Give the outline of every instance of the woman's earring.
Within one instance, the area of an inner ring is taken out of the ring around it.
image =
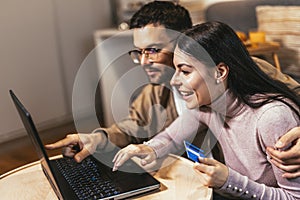
[[[221,80],[220,81],[221,73],[218,69],[217,72],[216,84],[220,84]]]

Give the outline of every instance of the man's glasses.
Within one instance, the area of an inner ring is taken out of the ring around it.
[[[144,48],[146,49],[138,50],[139,49],[132,50],[128,52],[132,59],[135,64],[139,64],[141,63],[141,59],[143,55],[144,54],[146,58],[154,61],[158,59],[158,55],[162,50],[163,49],[153,48]],[[166,51],[165,53],[167,53]]]
[[[166,51],[161,51],[164,49],[154,48],[148,47],[150,48],[140,49],[135,49],[128,52],[131,57],[131,58],[135,64],[141,64],[141,59],[143,55],[144,54],[146,58],[152,61],[157,61],[158,59],[159,53],[163,53],[172,55],[172,52]],[[171,43],[178,39],[177,38],[177,37],[167,42],[170,43]]]

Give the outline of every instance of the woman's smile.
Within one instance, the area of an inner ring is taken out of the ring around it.
[[[194,96],[194,91],[188,91],[184,90],[186,91],[179,90],[179,92],[184,100],[187,101],[193,94]]]

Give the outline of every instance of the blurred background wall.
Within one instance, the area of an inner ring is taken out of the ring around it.
[[[0,5],[0,115],[0,143],[24,135],[24,130],[13,104],[9,96],[8,90],[12,89],[23,102],[28,109],[32,114],[39,127],[46,128],[72,120],[71,105],[72,92],[73,84],[76,73],[87,54],[94,48],[93,31],[99,29],[107,28],[112,26],[112,22],[110,0],[29,0],[25,1],[19,0],[1,0]]]

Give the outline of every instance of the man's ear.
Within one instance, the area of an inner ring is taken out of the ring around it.
[[[216,82],[217,84],[227,80],[227,79],[229,72],[229,68],[226,64],[221,62],[222,63],[220,63],[216,66],[216,70],[215,74]]]

